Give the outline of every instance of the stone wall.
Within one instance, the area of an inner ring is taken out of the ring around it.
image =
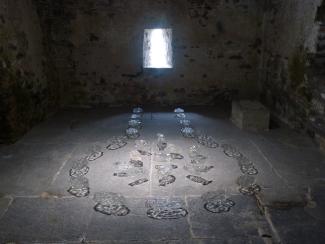
[[[319,24],[315,21],[318,7],[321,5],[321,0],[309,1],[311,0],[267,0],[266,2],[263,20],[264,33],[263,36],[263,61],[260,76],[263,88],[262,98],[267,105],[272,109],[274,115],[279,119],[297,129],[305,129],[309,118],[313,109],[313,103],[315,95],[314,90],[318,90],[319,82],[314,82],[315,78],[312,61],[317,51],[317,37],[319,34]]]
[[[36,0],[42,21],[48,24],[51,54],[61,82],[64,103],[70,105],[95,105],[104,104],[112,106],[143,104],[183,104],[200,105],[215,104],[222,100],[228,99],[234,96],[254,98],[258,96],[258,70],[260,62],[261,46],[261,25],[262,1],[256,0],[138,0],[99,0],[67,1]],[[173,29],[174,68],[166,70],[148,70],[142,68],[142,52],[144,28],[168,27]]]
[[[270,107],[276,117],[295,128],[302,129],[306,127],[308,121],[317,109],[324,113],[325,95],[324,77],[315,72],[315,62],[323,59],[323,54],[318,54],[317,37],[322,29],[317,21],[324,18],[316,15],[325,11],[318,8],[321,4],[321,0],[310,1],[306,0],[177,0],[81,0],[5,0],[0,2],[0,35],[1,115],[0,127],[2,132],[0,141],[15,139],[59,106],[95,106],[102,105],[115,106],[156,104],[163,105],[213,105],[225,100],[236,98],[261,98]],[[142,52],[144,28],[173,28],[173,47],[174,69],[142,69],[143,56]],[[324,103],[318,99],[323,94],[318,91],[324,91]]]
[[[36,10],[31,0],[2,0],[0,3],[0,100],[0,143],[4,142],[13,141],[23,134],[35,124],[40,121],[47,115],[51,108],[56,106],[56,101],[51,94],[54,90],[47,79],[45,67],[47,61],[43,46],[43,40],[40,23]]]

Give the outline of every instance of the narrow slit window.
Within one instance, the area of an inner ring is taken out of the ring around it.
[[[143,64],[144,68],[173,68],[172,55],[172,29],[145,29],[144,33],[143,54]]]

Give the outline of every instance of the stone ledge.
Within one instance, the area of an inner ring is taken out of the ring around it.
[[[290,209],[296,207],[305,207],[308,203],[307,194],[307,190],[301,189],[281,188],[283,189],[265,189],[261,192],[255,196],[258,204],[261,210],[264,212],[265,207],[272,209],[277,209],[281,210]]]

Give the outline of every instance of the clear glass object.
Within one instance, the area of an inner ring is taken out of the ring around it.
[[[145,172],[143,166],[143,162],[139,160],[131,160],[128,162],[115,162],[114,164],[116,168],[116,170],[113,174],[113,176],[122,177],[131,177],[136,176],[140,174],[144,174]]]
[[[243,194],[244,195],[253,195],[261,191],[261,187],[257,184],[256,184],[255,180],[257,180],[253,177],[248,175],[242,175],[237,179],[237,183],[239,186],[239,192]]]
[[[258,170],[257,170],[252,162],[246,157],[242,155],[241,157],[237,158],[238,164],[242,173],[249,175],[254,175],[258,174]]]
[[[204,163],[206,161],[207,157],[203,155],[202,156],[201,150],[199,145],[192,145],[189,149],[189,156],[191,160],[195,160],[198,163]]]
[[[240,151],[235,147],[229,144],[224,144],[220,146],[223,148],[225,154],[229,157],[238,158],[242,157],[242,155]]]
[[[214,166],[206,165],[207,156],[202,155],[201,151],[201,147],[198,145],[192,145],[189,149],[189,156],[191,160],[189,163],[185,164],[184,169],[194,174],[206,173],[207,172],[214,168]]]
[[[147,212],[147,216],[150,218],[161,220],[179,219],[187,216],[188,212],[185,207],[185,204],[180,201],[176,200],[164,199],[153,199],[151,200],[147,200],[146,205],[147,209],[148,208]]]
[[[98,203],[94,206],[94,210],[97,212],[107,215],[112,215],[120,217],[128,215],[130,212],[129,208],[127,206],[123,205],[105,205]]]
[[[154,153],[153,161],[154,160],[156,162],[171,162],[172,160],[172,159],[171,155],[165,152],[158,152],[160,151]]]
[[[174,108],[174,113],[184,113],[185,112],[184,109],[180,108],[176,108],[175,110]]]
[[[103,153],[100,145],[99,144],[95,144],[97,145],[92,146],[89,151],[90,151],[90,153],[88,157],[89,162],[90,161],[93,161],[103,156],[104,153]]]
[[[220,190],[220,191],[211,192],[207,192],[207,193],[202,195],[202,199],[204,202],[204,208],[208,211],[212,213],[220,213],[229,212],[231,208],[235,205],[235,202],[228,198],[227,198],[224,190]]]
[[[126,206],[124,197],[122,195],[110,192],[101,192],[99,193],[95,193],[93,199],[97,204],[95,205],[94,210],[103,214],[109,215],[120,216],[125,216],[130,213],[130,209]]]
[[[140,120],[142,116],[141,114],[135,114],[135,113],[131,115],[130,118],[131,119]]]
[[[214,138],[205,134],[199,134],[196,138],[197,142],[200,144],[209,148],[217,148],[219,145]]]
[[[254,175],[258,174],[258,170],[256,169],[254,165],[243,165],[239,167],[241,168],[239,169],[243,172],[242,173],[249,175]]]
[[[175,116],[176,118],[181,119],[185,119],[186,117],[185,113],[177,113]]]
[[[172,158],[170,159],[177,160],[181,160],[185,157],[184,156],[178,153],[170,152],[172,153],[168,153],[168,156]]]
[[[130,139],[135,139],[139,137],[140,135],[139,130],[135,128],[129,128],[127,129],[126,130],[126,136]]]
[[[207,180],[204,178],[198,176],[192,175],[187,175],[186,178],[196,183],[201,184],[205,186],[208,185],[214,181],[211,180]]]
[[[105,205],[124,204],[125,200],[123,196],[119,194],[110,192],[99,192],[94,194],[93,199],[95,202],[100,203],[104,205]]]
[[[180,121],[179,119],[179,123],[184,127],[190,127],[191,123],[190,120],[185,119],[181,119]]]
[[[69,172],[70,176],[75,177],[83,176],[87,174],[89,170],[88,164],[88,160],[85,158],[83,158],[73,162],[72,166]]]
[[[210,165],[210,166],[202,164],[203,163],[198,163],[192,160],[191,163],[186,164],[184,167],[184,169],[191,173],[196,174],[206,173],[213,169],[215,167]]]
[[[153,160],[157,162],[170,162],[172,159],[171,155],[165,150],[167,147],[167,141],[164,135],[160,133],[158,133],[157,136],[157,147],[158,151],[155,152]]]
[[[139,114],[143,113],[143,109],[139,107],[137,107],[133,109],[133,113],[135,114]]]
[[[149,143],[145,140],[136,140],[135,142],[135,146],[137,149],[141,149],[144,150],[150,148],[150,147]]]
[[[159,186],[163,186],[163,187],[173,183],[176,181],[176,177],[173,175],[164,175],[166,176],[161,176],[159,179]]]
[[[171,164],[166,164],[162,165],[159,165],[159,167],[157,167],[157,164],[155,168],[157,169],[158,178],[165,177],[163,176],[171,175],[173,170],[175,169],[175,166]]]
[[[80,177],[71,177],[70,180],[70,187],[68,190],[69,193],[77,197],[84,197],[89,195],[89,182],[87,178],[82,176]]]
[[[121,148],[127,145],[127,137],[125,136],[117,136],[119,137],[114,137],[108,141],[106,148],[109,150],[116,150]]]
[[[185,137],[190,138],[194,138],[195,136],[195,132],[193,128],[191,127],[183,127],[181,130],[182,135]]]
[[[160,133],[158,133],[157,136],[157,146],[159,151],[164,151],[166,149],[167,145],[167,141],[164,135]]]
[[[147,178],[142,178],[140,179],[139,179],[128,184],[129,186],[133,187],[139,185],[140,185],[149,181]]]
[[[132,119],[128,121],[128,126],[132,128],[141,129],[142,127],[142,122],[139,120]]]

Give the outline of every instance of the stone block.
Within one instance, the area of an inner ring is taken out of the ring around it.
[[[256,131],[269,130],[270,113],[267,108],[257,101],[242,100],[240,101],[233,101],[232,106],[232,112],[231,119],[234,124],[240,128],[248,130]]]

